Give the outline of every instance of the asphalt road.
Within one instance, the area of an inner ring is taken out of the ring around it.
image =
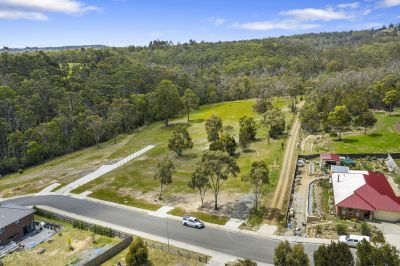
[[[170,239],[227,254],[234,256],[253,259],[257,261],[273,264],[274,249],[279,243],[279,241],[271,239],[243,234],[209,227],[200,230],[182,226],[179,221],[169,220],[168,223]],[[36,205],[43,205],[52,207],[69,212],[110,223],[166,238],[167,237],[166,220],[162,218],[148,215],[147,214],[110,206],[90,201],[73,198],[65,196],[49,195],[44,196],[27,197],[10,200],[9,202],[25,206]],[[313,244],[305,244],[304,247],[307,253],[311,256],[313,252],[318,246]]]

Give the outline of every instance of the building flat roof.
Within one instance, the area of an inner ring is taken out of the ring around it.
[[[23,218],[35,212],[34,210],[29,208],[13,204],[7,203],[0,203],[0,228],[3,228],[17,221],[18,220]]]
[[[331,165],[331,172],[334,173],[348,173],[349,171],[349,167],[345,166],[343,166]]]

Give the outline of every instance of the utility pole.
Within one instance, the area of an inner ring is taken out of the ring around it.
[[[169,237],[169,232],[168,217],[168,213],[166,216],[167,233],[167,237],[168,249],[168,254],[170,252],[170,248]]]

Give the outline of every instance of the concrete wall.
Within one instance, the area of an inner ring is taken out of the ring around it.
[[[23,231],[24,226],[28,226],[32,225],[33,219],[33,214],[32,214],[20,219],[18,224],[13,223],[5,227],[5,232],[1,234],[0,235],[0,245],[4,245],[10,242],[18,239],[24,236]]]
[[[374,212],[373,217],[374,219],[386,221],[396,222],[400,220],[400,212],[395,212],[380,210]]]

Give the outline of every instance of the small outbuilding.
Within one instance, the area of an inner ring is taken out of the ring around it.
[[[34,230],[33,218],[34,210],[30,208],[24,207],[18,205],[6,203],[0,203],[0,246],[7,245],[9,242],[18,240]]]
[[[320,154],[320,167],[321,169],[325,167],[323,166],[330,165],[340,165],[340,163],[341,159],[339,155],[331,153],[322,153],[324,154]]]

